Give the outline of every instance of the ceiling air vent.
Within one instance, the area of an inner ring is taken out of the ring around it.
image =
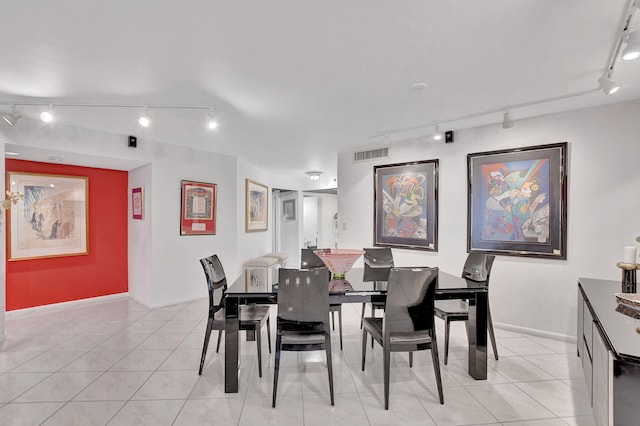
[[[382,148],[370,149],[372,150],[358,151],[354,152],[354,162],[358,162],[370,160],[380,158],[389,158],[389,147],[380,147]]]

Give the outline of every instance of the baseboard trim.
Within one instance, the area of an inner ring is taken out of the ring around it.
[[[572,343],[576,343],[577,341],[576,337],[574,336],[567,335],[556,333],[541,330],[507,324],[494,322],[494,327],[500,329],[522,333],[550,339],[562,341]]]
[[[128,292],[121,293],[76,300],[45,305],[8,311],[6,313],[6,318],[14,318],[26,315],[47,312],[53,312],[66,309],[73,306],[80,305],[86,305],[94,303],[98,303],[110,300],[115,300],[129,297],[128,296]]]

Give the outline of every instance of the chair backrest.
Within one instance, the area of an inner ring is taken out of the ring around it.
[[[385,310],[383,318],[383,332],[386,339],[393,332],[409,332],[425,330],[432,330],[434,326],[434,302],[438,268],[392,268],[389,277]]]
[[[301,269],[307,269],[312,268],[325,267],[324,263],[313,251],[317,249],[301,249]]]
[[[307,323],[317,324],[322,323],[328,327],[329,315],[329,291],[328,286],[330,274],[328,268],[323,268],[301,269],[302,270],[279,268],[278,293],[278,319],[294,324]]]
[[[394,267],[394,263],[391,248],[384,247],[382,248],[364,248],[364,272],[363,281],[367,282],[370,281],[388,281],[390,270]]]
[[[212,255],[207,257],[200,259],[206,278],[209,297],[209,301],[210,309],[216,311],[223,308],[224,297],[227,287],[226,275],[221,263],[217,255]]]
[[[463,269],[462,278],[475,283],[482,283],[488,287],[491,269],[495,259],[494,255],[475,253],[470,253],[468,256]]]

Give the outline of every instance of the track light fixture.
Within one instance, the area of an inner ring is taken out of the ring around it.
[[[439,125],[436,124],[434,128],[434,132],[433,139],[436,140],[441,140],[442,138],[442,133],[440,132]]]
[[[622,60],[631,60],[636,59],[640,57],[640,29],[631,32],[627,37],[626,42],[626,46],[622,53]]]
[[[510,115],[509,111],[505,111],[503,115],[503,119],[502,128],[504,129],[508,129],[514,127],[514,124],[510,116]]]
[[[43,122],[48,123],[52,122],[54,118],[53,111],[53,105],[49,105],[49,109],[44,111],[40,114],[40,117]]]
[[[605,95],[615,94],[620,88],[620,85],[611,80],[609,73],[604,73],[598,80],[598,82]]]
[[[11,126],[15,125],[17,122],[22,116],[21,114],[15,112],[15,105],[12,105],[12,109],[10,113],[2,113],[1,116],[4,121]]]
[[[148,113],[148,107],[145,107],[144,110],[143,115],[140,116],[138,120],[139,124],[143,127],[149,127],[150,123],[151,123],[151,119]]]
[[[309,178],[311,180],[316,181],[314,180],[319,180],[320,176],[323,173],[319,171],[307,171],[306,174]]]
[[[49,123],[54,121],[54,108],[64,107],[77,108],[127,108],[144,109],[143,113],[138,119],[139,124],[144,127],[151,126],[152,118],[149,113],[149,109],[171,109],[194,110],[205,110],[209,111],[206,123],[207,128],[214,129],[218,127],[217,117],[214,113],[215,108],[208,106],[168,105],[136,105],[114,104],[101,104],[89,103],[85,104],[77,103],[70,103],[50,104],[42,102],[0,102],[0,107],[7,106],[11,107],[11,112],[0,112],[0,117],[8,124],[13,126],[24,115],[16,111],[16,106],[31,107],[42,107],[46,108],[40,114],[40,119],[44,122]]]

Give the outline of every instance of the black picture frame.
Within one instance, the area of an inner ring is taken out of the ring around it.
[[[439,163],[438,159],[427,160],[374,166],[374,245],[431,251],[438,252],[438,181]]]
[[[548,258],[566,260],[567,254],[567,142],[469,154],[467,154],[468,199],[468,231],[467,250],[473,252],[501,255]]]

